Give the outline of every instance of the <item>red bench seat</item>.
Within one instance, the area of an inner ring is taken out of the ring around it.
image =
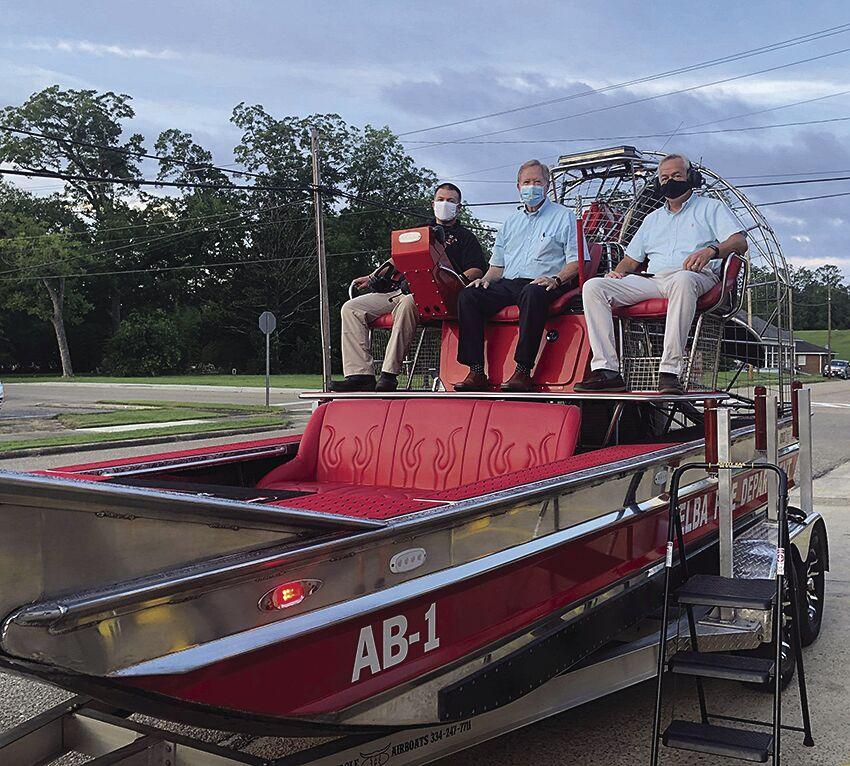
[[[713,310],[722,304],[727,295],[735,295],[735,286],[745,260],[736,254],[732,254],[724,265],[724,270],[722,279],[698,299],[696,310],[697,314]],[[613,315],[623,318],[661,318],[667,315],[668,303],[667,298],[652,298],[630,306],[613,308]]]
[[[574,454],[580,423],[580,410],[576,406],[523,402],[423,399],[417,400],[376,400],[334,401],[319,407],[309,422],[295,458],[271,471],[256,485],[260,488],[345,493],[364,487],[409,491],[415,496],[452,489],[459,486],[570,457]]]

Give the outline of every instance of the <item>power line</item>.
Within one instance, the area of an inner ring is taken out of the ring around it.
[[[187,182],[164,181],[153,179],[129,179],[113,177],[103,177],[43,170],[25,170],[0,168],[0,175],[7,175],[56,179],[68,181],[78,181],[90,183],[115,184],[134,186],[156,186],[170,188],[192,188],[218,190],[285,191],[312,191],[312,185],[250,185],[242,184],[202,182]],[[334,193],[329,187],[324,187],[319,190],[324,193]]]
[[[801,36],[717,58],[680,68],[599,88],[592,88],[578,93],[477,116],[404,132],[399,134],[400,137],[428,132],[443,128],[456,126],[517,112],[595,95],[660,79],[751,57],[835,35],[844,33],[850,29],[850,24],[844,24]]]
[[[801,179],[785,181],[780,181],[740,184],[735,185],[738,188],[754,188],[793,185],[816,183],[821,183],[835,181],[841,181],[850,180],[850,176],[841,176],[837,177],[805,179]]]
[[[463,144],[475,139],[512,132],[568,120],[577,117],[604,112],[623,107],[652,101],[669,96],[692,92],[705,88],[736,81],[802,64],[820,60],[848,52],[850,48],[844,48],[839,50],[747,73],[649,96],[639,98],[617,104],[599,107],[581,112],[513,127],[496,130],[456,139],[438,141],[415,148],[413,150],[453,144]]]
[[[806,197],[759,203],[755,203],[757,207],[762,207],[795,203],[816,200],[840,197],[850,196],[850,192],[842,192],[844,193],[839,193]]]
[[[92,258],[100,256],[114,254],[122,251],[156,243],[161,243],[167,240],[184,237],[197,233],[210,232],[207,226],[199,228],[160,234],[150,238],[127,243],[117,247],[100,250],[93,252],[85,252],[70,255],[64,258],[49,262],[32,264],[4,271],[0,271],[0,275],[15,273],[31,269],[59,265],[80,258],[87,257]],[[236,228],[242,228],[242,225],[231,227],[220,225],[215,227],[213,231],[224,231]],[[240,214],[221,222],[221,224],[230,223],[239,219],[245,214]],[[256,222],[256,226],[277,224],[281,221],[268,221],[266,222]],[[279,205],[269,210],[282,208],[287,205]],[[299,221],[306,219],[295,219]]]
[[[671,136],[669,132],[660,133],[595,137],[582,137],[539,139],[528,139],[488,140],[478,141],[472,140],[462,142],[471,145],[516,144],[565,143],[577,143],[603,141],[613,141],[655,138],[665,138]],[[850,116],[817,120],[799,121],[760,126],[751,126],[736,128],[725,128],[713,130],[693,131],[679,131],[676,136],[692,136],[743,132],[764,130],[780,128],[850,121]]]
[[[83,272],[66,275],[42,275],[17,278],[7,277],[0,278],[0,282],[17,281],[37,281],[42,279],[61,278],[80,278],[102,276],[110,276],[161,272],[220,267],[306,260],[312,260],[315,255],[307,255],[303,256],[287,256],[278,258],[258,259],[243,259],[225,262],[217,262],[164,267],[153,267],[137,269],[96,272]],[[389,253],[388,249],[376,248],[356,251],[347,251],[336,253],[327,253],[327,257],[339,257],[362,254],[375,253]]]

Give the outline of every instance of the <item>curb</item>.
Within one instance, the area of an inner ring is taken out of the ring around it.
[[[263,426],[239,429],[231,429],[191,434],[168,435],[100,442],[89,444],[64,445],[51,447],[39,447],[5,451],[0,451],[0,460],[24,457],[33,457],[66,454],[74,452],[103,450],[121,447],[129,447],[151,445],[173,442],[181,442],[203,440],[242,434],[261,433],[275,431],[293,431],[297,429],[274,426]]]

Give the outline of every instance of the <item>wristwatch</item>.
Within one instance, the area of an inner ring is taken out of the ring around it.
[[[720,258],[720,249],[717,245],[713,244],[709,244],[708,243],[707,248],[713,250],[716,258]]]

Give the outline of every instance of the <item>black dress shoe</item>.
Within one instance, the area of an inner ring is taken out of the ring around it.
[[[376,388],[376,382],[374,376],[366,375],[354,375],[347,376],[341,381],[332,381],[330,385],[330,391],[339,393],[362,392],[373,392]]]
[[[512,376],[500,386],[501,391],[516,393],[523,393],[530,392],[533,388],[533,382],[530,374],[517,369]]]
[[[390,373],[381,372],[375,387],[375,392],[393,392],[397,390],[398,386],[397,376]]]
[[[659,372],[658,392],[666,394],[680,395],[684,393],[684,390],[678,376],[670,373]]]
[[[454,384],[453,385],[454,390],[460,392],[484,392],[489,391],[491,387],[488,379],[484,373],[475,373],[471,371],[464,380]]]
[[[626,386],[622,376],[618,373],[612,376],[607,375],[601,370],[594,370],[588,377],[574,386],[574,392],[581,393],[603,393],[622,392],[626,390]]]

